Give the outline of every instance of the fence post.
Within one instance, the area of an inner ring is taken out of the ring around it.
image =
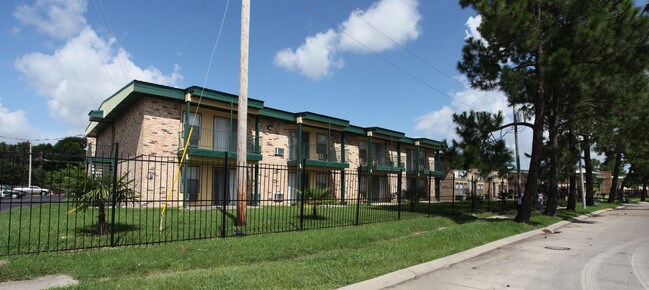
[[[401,218],[401,204],[402,186],[402,172],[400,168],[398,175],[397,186],[397,193],[398,211],[398,220],[402,219]]]
[[[111,221],[111,232],[110,241],[111,247],[115,247],[115,216],[117,197],[117,168],[119,148],[119,143],[115,143],[115,146],[113,154],[113,166],[112,170],[113,176],[112,185],[112,201],[111,208],[112,206]]]
[[[301,164],[299,164],[300,168],[299,169],[301,182],[300,187],[300,230],[303,230],[304,220],[304,204],[305,194],[306,176],[305,172],[304,172],[306,168],[306,158],[302,160]]]
[[[358,183],[357,199],[356,208],[356,214],[355,225],[359,226],[359,215],[360,207],[361,189],[361,168],[359,165],[358,170],[358,179],[357,177]]]
[[[428,202],[428,216],[430,219],[431,215],[432,205],[431,206],[432,201],[431,196],[431,172],[429,172],[427,179],[427,184]]]
[[[453,171],[452,184],[452,215],[454,215],[454,211],[455,195],[455,171]]]
[[[227,221],[226,223],[227,215],[227,199],[229,187],[229,152],[225,151],[224,176],[224,180],[222,202],[222,206],[221,237],[224,238],[226,237],[226,233]]]

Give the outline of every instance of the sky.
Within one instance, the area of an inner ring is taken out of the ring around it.
[[[473,109],[494,112],[503,111],[507,122],[512,121],[512,110],[503,94],[497,91],[485,92],[471,89],[456,68],[465,39],[469,36],[480,37],[477,28],[481,20],[472,9],[462,9],[457,1],[391,0],[287,0],[263,1],[251,0],[249,75],[249,97],[263,100],[267,106],[292,112],[310,111],[348,120],[355,125],[366,127],[376,126],[403,132],[410,137],[425,137],[440,141],[455,138],[452,114]],[[36,143],[53,142],[62,137],[82,134],[88,123],[88,112],[99,107],[102,101],[134,79],[182,88],[193,85],[238,94],[241,1],[213,0],[159,1],[89,0],[18,0],[0,1],[0,142],[16,143],[26,139]],[[531,130],[520,128],[521,155],[531,150]],[[513,151],[513,132],[507,130],[502,132]],[[528,161],[524,159],[522,168],[526,170]]]

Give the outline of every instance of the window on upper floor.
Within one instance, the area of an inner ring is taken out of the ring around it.
[[[367,142],[365,141],[359,141],[358,145],[359,151],[359,161],[362,165],[366,165],[367,163]]]

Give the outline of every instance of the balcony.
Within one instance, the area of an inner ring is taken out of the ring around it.
[[[188,154],[200,156],[222,158],[226,158],[226,151],[228,154],[228,158],[237,158],[237,134],[224,131],[205,129],[197,129],[195,127],[189,141]],[[258,141],[254,136],[247,136],[247,160],[261,160],[261,137]],[[179,151],[182,152],[185,142],[185,132],[179,132]]]
[[[319,144],[304,144],[302,150],[302,158],[304,158],[305,164],[309,166],[331,167],[338,168],[348,168],[350,163],[344,162],[343,164],[341,150],[330,146]],[[298,146],[289,146],[289,151],[288,166],[294,166],[300,162],[297,158],[297,152]],[[345,160],[347,160],[348,152],[345,152]]]
[[[394,155],[388,154],[380,154],[377,156],[373,157],[372,164],[372,169],[376,171],[398,172],[403,170],[403,164],[399,164],[396,153]],[[368,165],[367,158],[360,157],[360,161],[361,165],[361,170],[366,170]]]
[[[444,174],[444,170],[442,166],[440,161],[428,162],[425,160],[420,160],[419,166],[419,170],[422,174],[426,175],[430,174],[432,175],[436,175],[440,176]]]

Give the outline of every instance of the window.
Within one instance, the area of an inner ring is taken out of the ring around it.
[[[183,189],[186,195],[186,199],[190,201],[197,201],[200,190],[200,167],[196,166],[185,166],[186,174],[186,188]],[[184,181],[182,184],[184,187]]]
[[[385,155],[386,157],[385,148],[385,144],[377,143],[373,143],[373,160],[379,165],[384,165],[385,163]]]
[[[201,115],[196,113],[190,113],[189,116],[189,127],[193,128],[191,137],[190,138],[190,146],[193,147],[198,147],[201,134]],[[183,112],[183,122],[187,121],[186,120],[186,116],[187,116],[185,112]],[[185,130],[184,123],[183,124],[183,131]],[[189,128],[186,129],[189,130]]]
[[[316,176],[316,187],[329,188],[328,175],[327,173],[318,173]]]
[[[416,170],[417,170],[416,165],[416,150],[414,149],[408,149],[406,153],[407,155],[407,162],[408,162],[407,166],[407,170],[411,171]]]
[[[363,141],[359,141],[358,145],[359,151],[359,162],[362,164],[367,164],[367,142]]]
[[[293,130],[289,130],[289,160],[297,160],[297,150],[298,146],[297,131]],[[309,158],[309,134],[302,132],[302,158],[306,159]]]
[[[236,151],[237,137],[237,121],[225,118],[215,117],[214,122],[214,148],[215,150],[235,152]]]
[[[476,194],[479,196],[483,195],[484,193],[484,184],[477,184],[477,190]]]
[[[317,140],[316,151],[318,158],[318,160],[328,160],[328,136],[323,134],[317,134]]]

